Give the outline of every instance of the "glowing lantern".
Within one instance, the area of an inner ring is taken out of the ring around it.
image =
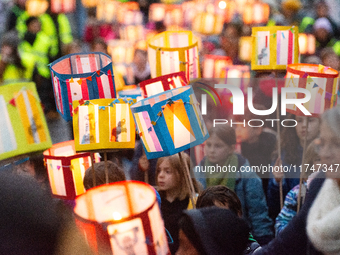
[[[125,64],[131,64],[133,60],[134,52],[135,51],[133,43],[125,40],[110,40],[108,43],[108,51],[112,58],[113,63],[116,64],[124,63]]]
[[[195,17],[193,21],[192,28],[194,31],[207,35],[217,35],[221,33],[223,28],[224,19],[222,16],[209,13],[200,13],[195,16]]]
[[[147,158],[149,159],[172,155],[179,152],[202,143],[209,137],[202,117],[200,113],[198,104],[191,86],[185,86],[163,92],[139,101],[130,107],[133,114],[139,135],[141,138]]]
[[[253,40],[252,49],[252,55],[251,66],[252,70],[285,70],[288,64],[298,63],[299,59],[298,31],[298,28],[294,26],[293,27],[281,26],[274,26],[270,27],[252,27],[252,36]]]
[[[230,57],[224,56],[210,55],[206,55],[204,56],[203,67],[203,78],[223,78],[225,77],[224,70],[228,65],[232,65],[232,61]]]
[[[139,4],[136,2],[128,2],[124,3],[120,3],[118,7],[117,14],[117,19],[120,24],[125,25],[139,25],[143,24],[143,15],[140,10],[139,8]]]
[[[252,37],[250,36],[243,36],[245,37],[241,37],[239,41],[239,57],[241,61],[247,62],[251,62],[252,50]]]
[[[145,39],[144,27],[141,25],[131,25],[127,26],[121,26],[119,29],[120,38],[123,40],[132,41],[140,41]]]
[[[27,0],[26,3],[26,10],[30,17],[31,16],[39,16],[44,13],[45,13],[49,6],[49,2],[46,0]]]
[[[316,45],[316,40],[314,35],[312,34],[308,34],[300,33],[298,38],[299,40],[299,46],[300,54],[305,55],[312,55],[315,53]]]
[[[35,152],[43,151],[52,146],[51,140],[45,118],[41,106],[40,100],[35,87],[35,83],[14,83],[12,84],[0,86],[0,108],[2,118],[0,126],[0,160],[22,155],[26,155]]]
[[[199,58],[198,51],[198,41],[191,31],[176,31],[172,32],[166,31],[155,36],[148,41],[148,57],[150,65],[151,73],[152,78],[180,71],[185,71],[186,75],[189,80],[192,79],[199,78],[200,76]]]
[[[170,255],[164,225],[156,198],[155,190],[149,185],[145,183],[134,181],[124,181],[96,187],[87,191],[86,193],[76,198],[76,205],[74,209],[76,222],[81,231],[83,231],[90,246],[96,254],[131,254],[160,255]]]
[[[183,26],[184,22],[183,14],[182,10],[181,5],[170,5],[158,3],[153,3],[155,4],[151,4],[149,14],[149,20],[153,22],[162,21],[163,21],[165,26],[167,27],[172,25]]]
[[[83,0],[81,1],[83,5],[85,8],[89,8],[96,7],[98,3],[98,0]]]
[[[45,161],[48,173],[50,185],[53,196],[60,198],[69,200],[73,199],[77,196],[85,192],[85,189],[83,185],[83,179],[86,169],[91,166],[91,158],[90,153],[76,153],[75,149],[75,145],[73,140],[52,145],[53,147],[43,152]],[[100,157],[96,156],[94,161],[99,162],[99,158]]]
[[[181,87],[188,85],[188,82],[184,72],[177,72],[179,73],[174,73],[158,77],[144,81],[141,82],[140,85],[144,95],[147,97],[149,97],[165,91],[168,90]]]
[[[73,122],[75,142],[75,147],[76,151],[85,151],[114,149],[125,148],[134,148],[135,144],[135,126],[130,109],[130,105],[136,101],[129,99],[99,99],[84,101],[74,101],[73,104],[74,111]]]
[[[101,0],[98,4],[96,8],[96,16],[98,20],[103,21],[107,23],[111,23],[115,21],[116,21],[117,12],[119,4],[119,2],[115,0]]]
[[[246,24],[263,24],[268,22],[270,12],[270,8],[268,4],[263,3],[259,2],[254,2],[256,3],[247,3],[244,7],[243,18],[243,22]]]
[[[74,12],[76,8],[76,1],[74,0],[52,0],[51,3],[51,12],[54,13],[65,13]]]
[[[317,116],[326,110],[333,107],[337,104],[337,94],[339,86],[338,82],[338,71],[322,65],[306,64],[292,64],[287,66],[287,73],[285,83],[285,87],[290,88],[301,88],[309,90],[311,94],[311,98],[307,102],[302,104],[313,116]],[[306,114],[301,111],[301,109],[297,108],[295,104],[287,104],[287,111],[299,115],[305,116]],[[302,98],[306,97],[304,93],[287,93],[287,98],[291,99]]]
[[[52,74],[52,79],[57,110],[66,121],[72,120],[72,102],[75,100],[86,100],[102,98],[113,98],[116,96],[113,71],[112,66],[112,62],[109,56],[103,53],[98,52],[89,54],[85,53],[73,54],[67,55],[53,62],[50,66]]]
[[[225,68],[225,77],[224,83],[227,84],[239,87],[245,94],[247,93],[247,89],[250,81],[250,67],[247,65],[230,65]]]

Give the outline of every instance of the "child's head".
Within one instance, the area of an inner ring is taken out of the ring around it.
[[[48,179],[48,177],[47,170],[44,163],[43,155],[39,154],[19,161],[15,163],[13,169],[13,173],[20,175],[25,175],[33,177],[40,183],[45,183]]]
[[[209,208],[204,208],[185,211],[179,222],[180,231],[179,232],[179,238],[180,244],[176,255],[214,255],[218,254],[231,255],[241,255],[246,248],[249,235],[249,227],[245,220],[239,217],[232,212],[230,210],[216,207],[207,207]]]
[[[27,31],[33,34],[37,34],[41,29],[41,23],[37,17],[32,17],[34,16],[30,17],[29,17],[26,22],[27,27]]]
[[[91,44],[91,51],[96,52],[102,52],[106,54],[107,54],[107,47],[108,47],[105,41],[103,40],[105,39],[99,38],[95,38]]]
[[[147,52],[145,50],[137,49],[136,49],[134,53],[133,63],[135,64],[138,70],[143,71],[145,70],[148,60],[147,56]]]
[[[318,145],[317,143],[318,139],[314,139],[307,148],[305,155],[305,159],[302,173],[305,178],[306,178],[311,174],[317,170],[319,166],[318,164],[321,164],[320,157],[318,151]],[[307,167],[306,165],[307,163]]]
[[[236,137],[235,130],[231,127],[226,124],[220,124],[209,129],[209,133],[210,137],[206,140],[205,149],[205,154],[207,158],[211,163],[216,164],[223,164],[228,157],[233,154],[235,147],[236,141]]]
[[[109,183],[117,182],[126,180],[125,174],[122,168],[121,168],[116,164],[111,161],[107,161],[108,179]],[[104,162],[99,162],[94,164],[95,174],[95,180],[96,186],[106,184],[106,179],[105,162],[103,161]],[[85,175],[83,180],[84,188],[87,190],[94,187],[93,182],[93,177],[92,166],[86,170]]]
[[[321,121],[320,122],[320,118],[313,117],[297,116],[296,115],[297,126],[296,124],[295,130],[301,144],[305,140],[306,134],[307,131],[307,144],[308,144],[316,138],[319,134]],[[307,118],[308,120],[308,131],[307,128]]]
[[[196,208],[199,208],[215,206],[223,208],[228,209],[240,217],[242,216],[242,206],[240,201],[236,193],[227,187],[222,185],[216,185],[218,186],[213,186],[206,189],[198,196],[196,204]]]
[[[159,158],[156,165],[156,183],[158,187],[158,191],[173,192],[178,191],[178,199],[182,200],[190,195],[190,191],[185,182],[185,166],[183,166],[178,154],[175,154],[170,156]],[[181,154],[190,170],[190,157],[186,153]]]
[[[336,70],[339,70],[340,66],[340,61],[339,56],[335,53],[333,48],[329,47],[327,47],[322,50],[320,54],[321,56],[322,63],[324,66],[328,66]]]

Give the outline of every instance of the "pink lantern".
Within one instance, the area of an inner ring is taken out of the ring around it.
[[[56,13],[65,13],[74,12],[76,8],[76,1],[74,0],[51,0],[51,12]]]
[[[224,70],[227,66],[232,65],[232,61],[231,58],[226,56],[210,55],[209,56],[208,54],[204,56],[203,67],[203,78],[223,78],[225,77]]]

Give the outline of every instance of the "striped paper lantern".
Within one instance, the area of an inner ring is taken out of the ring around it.
[[[209,136],[199,109],[197,101],[191,86],[182,87],[166,91],[139,101],[130,107],[137,127],[139,135],[142,141],[146,155],[148,159],[157,158],[172,155],[204,142]]]
[[[168,90],[181,87],[188,85],[188,82],[184,72],[176,72],[178,73],[174,73],[147,80],[141,82],[140,85],[141,90],[142,88],[143,94],[147,97],[149,97],[165,91]]]
[[[148,57],[150,65],[151,77],[153,78],[164,75],[181,71],[185,71],[186,75],[189,80],[201,77],[200,76],[200,72],[198,48],[198,41],[191,31],[174,31],[172,32],[166,31],[155,36],[148,41]]]
[[[284,26],[275,26],[271,27],[252,27],[252,34],[253,40],[252,49],[251,70],[285,70],[288,64],[299,63],[298,27],[292,26],[294,27]]]
[[[221,15],[205,12],[201,13],[196,14],[192,24],[192,29],[196,32],[206,35],[217,35],[221,33],[223,28],[224,21],[224,17]]]
[[[250,82],[250,67],[247,65],[231,65],[226,67],[224,71],[225,73],[224,80],[224,84],[228,84],[231,85],[236,86],[242,90],[244,94],[247,94],[247,89]]]
[[[141,25],[129,25],[127,26],[121,26],[119,29],[120,38],[121,40],[132,41],[140,41],[145,39],[145,34],[144,27]]]
[[[49,132],[36,88],[34,83],[15,83],[11,84],[0,86],[0,109],[2,118],[0,126],[0,161],[7,159],[20,156],[27,157],[27,154],[46,150],[52,146],[52,144]]]
[[[51,0],[51,12],[54,13],[67,13],[74,12],[76,8],[76,0]]]
[[[184,20],[183,13],[181,5],[169,4],[158,3],[154,3],[150,5],[149,16],[149,21],[155,22],[162,21],[166,27],[171,26],[177,26],[182,27],[184,24]]]
[[[287,71],[285,83],[285,88],[300,88],[307,89],[311,94],[311,99],[307,102],[302,104],[315,118],[328,109],[337,105],[337,94],[339,87],[339,72],[333,69],[322,65],[308,64],[292,64],[287,66]],[[305,115],[296,105],[288,104],[286,110],[294,114],[305,116]],[[287,93],[287,98],[291,99],[302,98],[306,97],[304,93]]]
[[[164,225],[156,198],[155,190],[149,185],[145,183],[134,181],[124,181],[106,185],[102,185],[89,190],[84,194],[76,198],[76,205],[74,209],[76,224],[84,235],[95,254],[131,254],[160,255],[170,255]]]
[[[72,102],[75,100],[86,100],[104,98],[115,98],[116,96],[114,78],[111,59],[108,55],[98,52],[88,54],[86,53],[71,54],[63,57],[53,62],[50,67],[56,105],[58,111],[65,120],[68,121],[72,119]]]
[[[73,122],[75,142],[75,147],[76,151],[92,151],[127,148],[134,148],[135,144],[135,126],[130,108],[130,105],[136,101],[130,98],[128,99],[99,99],[84,101],[74,101],[73,104],[74,111]]]
[[[92,166],[90,153],[76,153],[75,148],[75,144],[73,140],[68,141],[55,144],[49,149],[44,152],[44,159],[48,173],[49,181],[51,189],[53,196],[58,198],[70,200],[75,199],[75,197],[84,193],[85,189],[83,185],[83,180],[85,173],[86,169]],[[96,154],[95,158],[95,162],[99,162],[99,158]]]
[[[119,2],[115,0],[100,0],[96,8],[96,18],[101,21],[103,21],[107,23],[111,23],[115,21],[116,21],[118,8],[120,2]]]
[[[244,37],[240,37],[239,44],[239,59],[242,61],[247,62],[251,62],[252,54],[252,37],[250,36],[242,36]]]
[[[230,57],[225,56],[211,55],[207,54],[204,56],[203,67],[203,78],[223,78],[225,77],[225,73],[224,71],[227,66],[232,65],[232,61]]]
[[[299,46],[300,54],[305,55],[312,55],[315,53],[316,47],[316,40],[314,35],[312,34],[310,34],[300,33],[298,39],[299,37]]]
[[[256,2],[252,3],[248,3],[243,6],[243,20],[244,24],[264,24],[268,22],[269,17],[270,13],[270,9],[269,4],[259,2]]]

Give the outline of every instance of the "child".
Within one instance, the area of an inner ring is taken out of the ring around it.
[[[94,186],[93,177],[92,166],[87,169],[83,180],[84,188],[87,190],[94,187],[97,186],[101,185],[106,184],[106,172],[105,170],[107,166],[108,174],[108,182],[111,183],[115,182],[124,181],[126,180],[125,174],[122,168],[121,168],[116,164],[111,161],[107,161],[106,163],[103,161],[94,164],[95,176],[95,186]]]
[[[180,245],[176,255],[242,255],[247,245],[247,243],[249,228],[246,222],[229,210],[216,207],[209,207],[198,209],[185,211],[180,219],[179,224],[180,229],[179,234]]]
[[[225,125],[218,125],[209,129],[210,137],[206,140],[205,151],[206,156],[201,163],[198,171],[196,166],[194,171],[199,174],[206,174],[201,180],[204,187],[208,186],[223,185],[235,191],[241,202],[242,206],[243,216],[247,221],[256,240],[262,245],[270,241],[273,237],[273,233],[271,228],[272,222],[268,215],[268,211],[265,196],[262,188],[262,184],[261,180],[256,173],[251,171],[248,160],[234,152],[236,141],[236,137],[235,130],[229,126]],[[205,170],[214,167],[224,169],[230,169],[230,170],[215,172],[213,173]]]
[[[156,165],[156,180],[161,199],[161,210],[166,229],[168,230],[173,239],[173,243],[168,244],[172,255],[174,254],[178,248],[178,221],[181,215],[182,211],[188,208],[189,204],[190,191],[185,182],[185,169],[180,159],[178,154],[166,157],[159,158]],[[186,153],[182,153],[183,158],[188,166],[190,168],[190,157]],[[198,189],[196,181],[192,178],[197,193]]]
[[[216,185],[218,186],[209,187],[202,192],[197,199],[196,207],[201,208],[215,206],[222,208],[228,209],[236,215],[242,219],[242,207],[241,202],[237,196],[235,192],[226,187],[221,185]],[[253,234],[249,233],[247,248],[244,250],[243,254],[254,254],[256,250],[260,250],[260,245],[254,240],[252,235]]]

